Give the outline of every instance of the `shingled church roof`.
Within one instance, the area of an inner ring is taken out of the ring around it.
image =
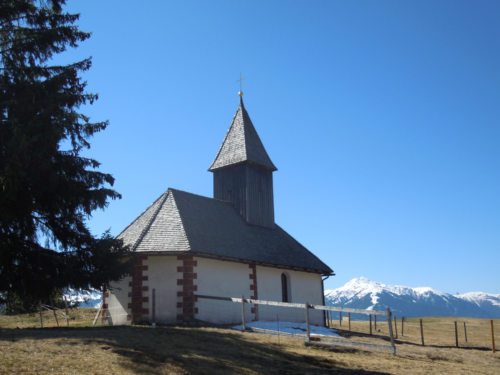
[[[237,110],[230,127],[216,157],[209,170],[213,171],[227,166],[246,162],[257,165],[269,170],[273,171],[277,170],[266,151],[258,135],[244,106],[242,98],[240,101],[240,105]]]
[[[128,226],[118,237],[138,252],[173,254],[187,252],[196,255],[229,260],[251,262],[265,265],[309,271],[328,275],[334,273],[331,269],[281,228],[277,225],[272,228],[250,225],[240,216],[231,203],[173,189],[169,189]]]

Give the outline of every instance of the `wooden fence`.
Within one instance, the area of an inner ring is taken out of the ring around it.
[[[443,347],[472,348],[496,351],[496,345],[500,337],[500,320],[472,318],[436,317],[420,318],[414,318],[400,317],[392,316],[392,322],[394,337],[397,343],[408,343],[422,346]],[[372,334],[372,322],[375,334],[380,334],[385,335],[387,332],[385,325],[377,324],[376,316],[373,323],[371,318],[369,321],[351,321],[350,316],[346,318],[340,314],[328,317],[328,325],[333,328],[344,331],[353,332],[364,334]]]
[[[311,343],[311,338],[309,314],[309,310],[319,310],[327,312],[337,312],[347,314],[359,314],[368,315],[370,318],[370,333],[372,330],[371,325],[372,317],[380,316],[384,316],[387,321],[388,334],[393,354],[396,354],[396,349],[393,332],[391,313],[390,309],[388,308],[384,311],[349,308],[311,304],[307,302],[305,303],[295,303],[261,300],[242,297],[227,297],[203,295],[198,294],[194,296],[199,299],[206,299],[232,302],[241,304],[241,318],[243,330],[247,329],[245,317],[245,304],[263,305],[287,308],[291,308],[304,309],[304,318],[306,325],[306,330],[305,337],[306,343]]]

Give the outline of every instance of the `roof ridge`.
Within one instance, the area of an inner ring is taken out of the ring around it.
[[[169,189],[161,195],[159,199],[163,196],[163,200],[158,206],[158,207],[147,224],[145,225],[131,251],[135,251],[149,230],[153,222],[156,218],[161,209],[169,195],[170,189]],[[158,201],[157,199],[155,202]]]
[[[214,201],[225,203],[231,205],[233,204],[229,201],[215,198],[198,194],[182,190],[173,188],[169,188],[169,190],[186,194],[209,200]]]
[[[192,250],[192,244],[190,240],[184,224],[184,221],[180,210],[177,203],[174,192],[177,191],[183,193],[183,191],[178,190],[170,188],[169,187],[169,192],[173,193],[172,194],[173,204],[174,204],[180,219],[182,230],[184,234],[184,236],[188,244],[188,248]],[[195,194],[190,194],[193,195],[197,195]]]
[[[230,127],[228,129],[221,144],[214,160],[211,164],[208,170],[210,171],[210,170],[217,159],[218,159],[221,152],[232,129],[235,124],[236,116],[237,118],[238,113],[242,107],[242,103],[240,101],[240,104],[237,109],[231,121]],[[246,144],[245,146],[245,155],[246,153]]]

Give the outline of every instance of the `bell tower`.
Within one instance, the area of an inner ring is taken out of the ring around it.
[[[268,155],[245,108],[241,90],[240,92],[240,103],[229,129],[213,163],[208,170],[213,173],[214,189],[214,198],[231,202],[248,224],[257,225],[272,228],[274,226],[273,172],[277,170]]]

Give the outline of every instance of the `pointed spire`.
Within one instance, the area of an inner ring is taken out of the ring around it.
[[[277,170],[267,153],[259,137],[245,108],[243,101],[243,92],[239,91],[240,103],[229,129],[216,157],[209,170],[212,171],[231,165],[243,163],[245,162],[259,166],[272,171]]]

